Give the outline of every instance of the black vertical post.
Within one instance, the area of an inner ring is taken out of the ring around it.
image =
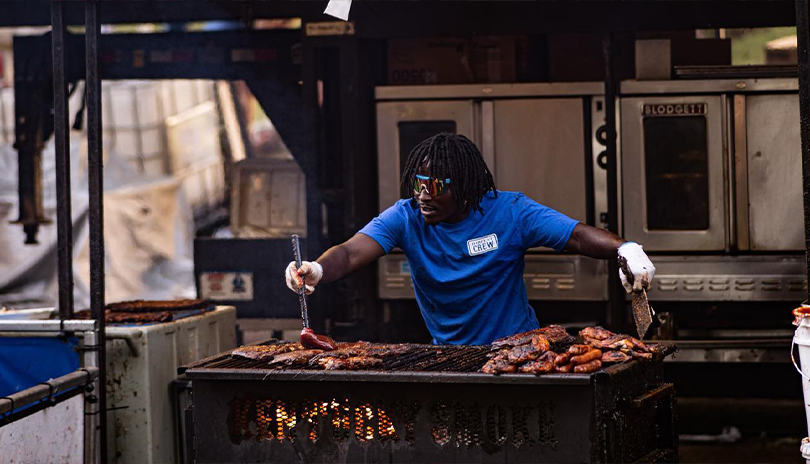
[[[810,14],[807,0],[796,0],[797,44],[799,78],[800,120],[802,159],[802,165],[804,217],[806,246],[806,269],[808,281],[808,292],[806,296],[807,301],[810,302],[810,55]]]
[[[105,298],[104,273],[103,202],[103,177],[101,101],[101,83],[98,66],[98,56],[100,33],[100,3],[96,0],[90,0],[85,3],[86,93],[89,194],[90,268],[90,286],[91,312],[98,322],[99,331],[98,344],[98,356],[100,371],[99,381],[100,389],[98,393],[100,418],[100,459],[103,464],[107,462],[106,372]]]
[[[608,228],[611,232],[618,233],[618,193],[617,158],[616,101],[618,93],[618,84],[615,73],[614,60],[614,36],[609,32],[603,39],[603,49],[605,69],[605,123],[607,139],[606,151],[607,155],[607,188]],[[609,299],[606,325],[612,330],[622,332],[624,328],[624,311],[625,303],[622,288],[618,274],[618,260],[616,258],[608,260],[608,291]]]
[[[65,6],[61,0],[52,0],[51,5],[54,102],[54,124],[57,200],[57,247],[58,269],[58,292],[59,312],[61,320],[72,319],[74,312],[72,258],[72,221],[70,175],[70,161],[68,117],[69,112],[65,74],[65,56],[64,45],[65,27],[63,18]]]

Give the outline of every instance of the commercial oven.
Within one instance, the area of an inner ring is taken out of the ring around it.
[[[803,254],[802,200],[798,83],[796,79],[773,78],[744,80],[734,79],[657,81],[650,82],[630,81],[622,83],[621,112],[621,185],[623,232],[625,237],[643,244],[652,255],[657,268],[652,297],[658,300],[689,301],[802,301],[806,284]]]
[[[381,87],[376,88],[377,111],[379,190],[379,209],[383,211],[409,192],[400,192],[400,178],[405,161],[412,148],[422,140],[439,132],[461,133],[476,143],[493,175],[498,190],[521,191],[531,198],[585,223],[600,225],[606,213],[606,186],[601,128],[604,124],[603,83],[542,83],[529,84]],[[607,299],[607,266],[603,261],[565,254],[557,254],[548,249],[536,248],[527,253],[524,277],[529,298],[540,300],[578,300],[603,301]],[[402,252],[394,251],[379,261],[379,292],[382,299],[414,298],[407,260]]]

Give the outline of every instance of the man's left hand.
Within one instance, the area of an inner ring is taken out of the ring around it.
[[[634,242],[627,242],[618,247],[618,256],[625,259],[627,263],[627,268],[633,276],[626,276],[622,268],[619,271],[621,282],[628,294],[634,291],[649,290],[655,273],[655,268],[651,261],[643,250],[641,245]]]

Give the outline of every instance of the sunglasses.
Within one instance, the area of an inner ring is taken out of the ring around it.
[[[419,195],[424,187],[430,197],[436,197],[447,193],[451,179],[448,178],[444,179],[439,179],[415,174],[413,189],[415,195]]]

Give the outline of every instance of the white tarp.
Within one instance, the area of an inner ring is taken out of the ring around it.
[[[159,299],[195,296],[193,271],[193,229],[191,213],[175,179],[145,179],[132,172],[124,160],[112,155],[105,166],[104,221],[105,236],[106,300],[110,302],[126,299]],[[55,207],[55,174],[53,144],[49,143],[43,153],[43,191],[45,215],[55,223],[39,227],[38,245],[23,245],[24,237],[21,225],[10,224],[17,216],[17,153],[8,145],[0,145],[0,249],[4,250],[0,255],[0,305],[21,307],[57,305],[57,277]],[[76,309],[89,307],[89,268],[88,201],[85,163],[78,159],[80,134],[73,134],[71,152],[72,211],[74,220],[74,295]]]

